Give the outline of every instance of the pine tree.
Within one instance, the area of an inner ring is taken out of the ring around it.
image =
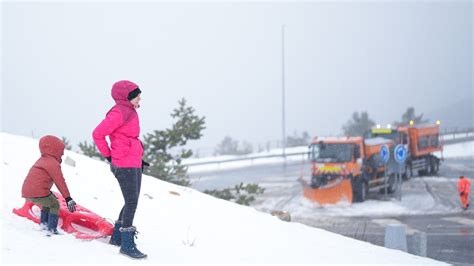
[[[63,135],[62,140],[65,145],[65,149],[68,150],[72,150],[72,146],[70,144],[69,140],[65,137]]]
[[[242,148],[239,152],[240,155],[249,154],[253,152],[253,145],[250,143],[246,141],[243,141],[242,144]]]
[[[225,136],[224,138],[217,146],[214,153],[216,155],[234,155],[238,154],[238,141],[234,140],[229,136]]]
[[[294,132],[293,136],[289,136],[288,135],[286,145],[287,143],[287,147],[292,147],[305,146],[309,144],[310,137],[307,131],[303,132],[301,136],[298,136],[297,132]]]
[[[226,136],[217,146],[215,149],[214,155],[242,155],[249,154],[253,152],[253,148],[252,144],[246,141],[242,142],[241,149],[239,146],[239,141],[235,140],[228,136]]]
[[[151,133],[144,135],[144,160],[150,163],[151,167],[145,168],[145,173],[165,181],[185,186],[190,186],[187,173],[187,168],[182,164],[182,160],[191,157],[193,153],[192,150],[183,148],[189,140],[194,140],[198,139],[202,136],[202,132],[205,128],[205,117],[200,117],[194,114],[195,110],[191,107],[186,105],[186,101],[184,98],[179,101],[179,107],[171,112],[171,117],[176,120],[171,129],[160,130],[156,130]],[[178,153],[171,154],[175,150],[180,149]]]
[[[232,188],[227,188],[219,190],[205,190],[204,193],[211,195],[215,197],[237,203],[237,204],[249,206],[251,202],[253,202],[256,198],[258,196],[264,193],[265,189],[261,187],[257,184],[245,184],[241,182],[240,184],[236,185]]]
[[[415,113],[415,108],[413,107],[409,107],[402,115],[401,120],[400,122],[396,121],[393,124],[396,126],[406,126],[410,124],[410,121],[413,121],[415,125],[420,124],[426,123],[430,120],[426,119],[423,119],[423,112],[422,114],[417,116]]]
[[[105,161],[106,160],[98,150],[95,144],[90,144],[86,141],[79,143],[79,147],[83,154],[89,157],[101,160],[101,161]]]
[[[359,114],[358,112],[354,112],[352,116],[352,119],[347,122],[342,128],[345,136],[363,136],[365,132],[374,126],[375,126],[375,122],[369,118],[368,112],[364,111]]]

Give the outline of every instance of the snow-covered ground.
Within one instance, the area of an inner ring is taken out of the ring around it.
[[[403,183],[402,195],[400,201],[395,197],[384,200],[380,198],[383,196],[376,193],[371,193],[371,199],[364,202],[351,204],[344,202],[334,205],[320,205],[305,198],[300,185],[296,183],[281,182],[281,187],[274,183],[260,183],[261,186],[266,188],[265,195],[257,200],[252,206],[257,209],[264,212],[270,212],[274,210],[279,210],[289,212],[295,220],[304,220],[321,219],[321,217],[353,217],[357,216],[372,217],[394,216],[407,215],[445,214],[462,212],[456,190],[456,185],[457,179],[441,177],[423,177],[410,180]],[[427,190],[427,186],[441,189],[438,195],[432,195]],[[279,189],[285,185],[285,189]]]
[[[135,220],[135,224],[140,232],[137,242],[140,249],[149,255],[148,259],[140,263],[206,263],[282,263],[293,264],[298,263],[389,264],[436,264],[440,262],[377,246],[300,224],[283,222],[267,214],[259,212],[251,208],[216,199],[192,189],[173,185],[144,175],[141,196]],[[66,264],[73,263],[116,264],[139,263],[118,254],[118,248],[107,244],[107,239],[88,241],[77,240],[70,233],[48,238],[38,229],[38,225],[11,212],[13,208],[22,206],[24,201],[20,195],[22,182],[30,167],[39,156],[38,140],[0,133],[1,154],[0,163],[2,196],[1,209],[1,230],[2,237],[1,264]],[[123,201],[118,184],[105,163],[97,161],[75,153],[66,151],[63,159],[70,156],[76,163],[75,167],[63,164],[63,170],[73,198],[81,205],[109,219],[115,219]],[[178,192],[180,196],[169,193]]]

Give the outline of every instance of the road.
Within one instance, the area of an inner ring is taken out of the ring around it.
[[[218,171],[191,175],[191,180],[194,188],[202,191],[206,189],[220,189],[233,186],[239,182],[250,183],[256,183],[265,188],[265,193],[251,205],[258,210],[269,213],[274,210],[280,210],[290,212],[293,221],[319,228],[378,245],[384,246],[384,234],[385,226],[390,223],[398,223],[405,226],[407,234],[408,252],[417,254],[417,238],[422,231],[427,234],[427,257],[458,265],[474,265],[474,259],[474,208],[464,211],[460,208],[456,190],[457,177],[462,174],[474,178],[474,158],[457,158],[444,161],[437,176],[419,178],[417,177],[403,183],[401,200],[393,199],[384,199],[377,193],[370,193],[371,199],[363,203],[349,204],[342,204],[335,206],[319,206],[302,197],[302,187],[297,180],[302,174],[306,179],[309,175],[309,163],[304,161],[287,163],[286,165],[256,165],[248,168]]]
[[[389,217],[345,217],[305,219],[297,219],[292,221],[323,229],[377,245],[384,246],[384,237],[385,225],[390,224],[401,224],[405,226],[407,235],[407,244],[409,253],[417,254],[419,244],[417,237],[420,232],[425,232],[427,241],[427,257],[457,265],[474,265],[474,253],[472,252],[474,245],[474,212],[460,212],[460,213],[445,215],[417,215]]]

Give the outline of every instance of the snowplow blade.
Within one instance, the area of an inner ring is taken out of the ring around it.
[[[332,184],[329,186],[318,188],[304,187],[304,196],[309,199],[322,205],[329,204],[336,204],[342,201],[347,201],[348,203],[352,203],[352,199],[353,195],[352,191],[352,187],[350,179],[345,179],[335,184]]]

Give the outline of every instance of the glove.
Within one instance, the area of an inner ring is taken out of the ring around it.
[[[76,204],[74,200],[70,197],[68,197],[64,200],[66,200],[68,210],[71,212],[74,212],[76,210],[75,206]]]
[[[151,165],[149,163],[143,160],[142,161],[142,173],[144,171],[144,167],[148,167]]]
[[[112,161],[111,156],[104,158],[110,163],[111,163],[111,159]]]

